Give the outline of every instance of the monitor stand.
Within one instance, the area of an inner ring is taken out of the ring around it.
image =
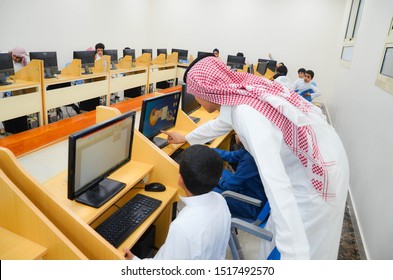
[[[76,198],[75,199],[76,201],[93,207],[98,208],[108,201],[127,185],[121,182],[116,181],[108,178],[105,178],[94,186],[90,188]]]
[[[169,144],[167,140],[168,139],[158,137],[154,137],[152,140],[153,143],[160,148],[163,148]]]
[[[0,86],[10,85],[12,83],[8,82],[7,81],[7,76],[1,73],[0,74]]]

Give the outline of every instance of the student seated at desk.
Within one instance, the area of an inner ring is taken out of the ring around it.
[[[318,89],[315,84],[315,83],[311,82],[314,77],[314,72],[311,70],[307,70],[305,73],[303,80],[299,79],[293,84],[292,89],[305,99],[310,102],[315,98],[321,95]]]
[[[179,259],[189,260],[194,259],[225,259],[226,251],[230,233],[231,216],[227,205],[224,198],[220,194],[211,191],[218,182],[222,173],[223,167],[223,161],[215,152],[206,146],[202,145],[193,145],[184,151],[179,165],[180,175],[178,181],[180,187],[184,189],[187,197],[179,197],[186,205],[180,212],[177,218],[171,223],[166,240],[153,259],[157,260],[166,259],[170,260]],[[128,248],[123,248],[126,254],[125,259],[139,259],[132,254]]]
[[[258,215],[267,201],[266,195],[264,189],[256,164],[252,156],[244,147],[240,141],[238,135],[235,135],[236,143],[241,147],[237,150],[233,151],[228,151],[214,148],[214,151],[218,153],[223,160],[229,163],[236,163],[237,165],[234,173],[228,169],[224,169],[220,180],[216,187],[213,190],[219,193],[226,191],[232,191],[258,199],[261,201],[261,207],[254,206],[229,197],[226,198],[227,203],[230,211],[233,216],[256,219]]]

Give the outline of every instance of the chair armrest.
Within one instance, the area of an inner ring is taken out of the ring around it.
[[[273,234],[269,231],[265,229],[259,227],[253,224],[251,224],[240,219],[236,218],[232,218],[231,221],[231,226],[232,228],[236,228],[244,231],[268,241],[272,241],[273,237]]]
[[[229,190],[222,192],[222,196],[225,197],[230,197],[238,200],[249,204],[254,206],[261,207],[261,201],[259,200],[246,195],[241,194],[231,191],[227,191]]]

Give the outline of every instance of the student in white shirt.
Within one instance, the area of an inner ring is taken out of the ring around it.
[[[194,259],[205,260],[216,260],[225,258],[230,233],[231,215],[225,200],[221,195],[211,190],[217,185],[223,170],[223,162],[220,156],[211,149],[203,145],[194,145],[185,150],[182,154],[182,158],[179,165],[180,174],[178,182],[179,186],[184,189],[187,196],[179,198],[187,205],[180,212],[177,218],[171,223],[165,243],[161,247],[153,259],[156,260],[190,260]],[[125,256],[126,259],[139,259],[132,254],[128,248],[124,248]]]
[[[14,70],[15,73],[28,64],[29,60],[28,55],[25,49],[21,47],[16,47],[10,52],[12,56],[13,60]]]
[[[337,134],[327,122],[319,108],[280,84],[251,74],[231,71],[221,62],[213,57],[205,57],[192,63],[186,71],[184,80],[187,84],[187,89],[208,112],[221,111],[217,118],[200,126],[185,136],[175,132],[167,132],[169,143],[181,143],[186,141],[192,145],[206,142],[231,131],[235,130],[244,146],[255,159],[272,212],[265,228],[273,232],[273,242],[261,241],[260,258],[266,258],[276,246],[281,255],[281,259],[337,259],[340,238],[349,182],[349,169],[345,150]]]
[[[292,86],[292,89],[305,99],[310,102],[315,98],[321,95],[318,88],[316,86],[312,81],[314,77],[314,73],[312,70],[308,70],[306,71],[305,72],[304,77],[305,78],[296,80]]]

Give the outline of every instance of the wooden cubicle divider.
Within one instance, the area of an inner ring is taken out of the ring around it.
[[[160,65],[164,65],[166,63],[165,54],[161,54],[152,60],[152,64]]]
[[[96,107],[96,123],[100,123],[107,120],[115,117],[121,115],[121,113],[117,108],[104,106],[101,105]]]
[[[151,63],[151,55],[149,53],[145,53],[135,59],[135,65],[138,66],[147,66],[149,67]]]
[[[43,61],[33,59],[24,67],[17,71],[13,77],[14,79],[27,81],[38,82],[40,83],[43,79],[43,70],[44,64],[43,66]]]
[[[61,74],[63,75],[75,77],[81,77],[81,67],[82,63],[80,59],[73,59],[66,67],[61,70]]]
[[[12,153],[12,152],[5,148],[0,148],[0,167],[6,175],[34,204],[72,243],[90,259],[124,259],[123,254],[107,242],[88,224],[84,221],[70,209],[62,206],[58,202],[50,193],[48,193],[38,181],[28,174]],[[34,231],[34,228],[29,229]]]
[[[132,56],[127,55],[125,56],[121,59],[119,61],[117,65],[118,68],[121,69],[131,69],[132,67]]]
[[[0,259],[49,259],[53,260],[56,259],[60,260],[87,259],[87,258],[56,226],[39,210],[5,174],[1,169],[0,172],[0,243],[3,243],[0,247]]]
[[[178,62],[178,53],[176,52],[174,52],[168,55],[167,56],[167,63],[173,63],[177,64]]]

